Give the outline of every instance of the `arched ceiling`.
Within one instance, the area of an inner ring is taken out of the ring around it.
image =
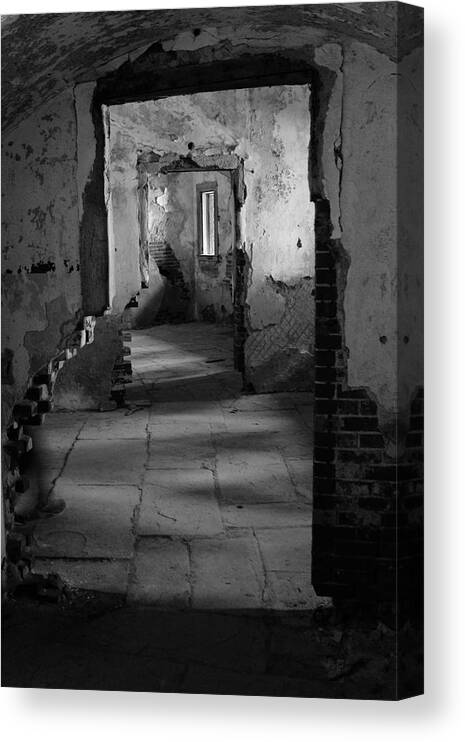
[[[397,40],[399,16],[402,12],[402,54],[414,45],[419,29],[410,24],[408,7],[393,3],[348,3],[350,4],[208,8],[169,10],[19,15],[2,17],[2,127],[7,130],[26,117],[41,104],[80,81],[97,79],[110,61],[121,58],[121,62],[130,54],[158,42],[168,44],[182,33],[199,34],[199,30],[208,29],[213,45],[216,38],[233,29],[236,33],[243,27],[249,35],[268,33],[278,34],[283,27],[300,29],[312,27],[331,32],[337,37],[352,37],[372,45],[393,58],[399,55]]]

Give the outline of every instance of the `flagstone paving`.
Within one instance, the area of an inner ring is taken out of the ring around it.
[[[232,332],[226,327],[200,323],[165,326],[132,332],[133,383],[128,389],[125,408],[107,412],[52,413],[34,437],[37,454],[36,465],[53,498],[63,498],[68,506],[59,515],[38,521],[35,531],[35,572],[58,572],[72,586],[124,595],[128,602],[162,609],[247,610],[251,609],[306,610],[318,604],[311,582],[312,458],[312,431],[313,399],[309,393],[249,395],[241,393],[242,377],[232,368]]]

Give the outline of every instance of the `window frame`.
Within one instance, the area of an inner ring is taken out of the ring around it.
[[[197,238],[198,242],[197,249],[197,253],[200,259],[205,260],[217,260],[219,252],[218,207],[218,185],[216,181],[210,181],[196,185],[197,211]],[[208,254],[203,252],[204,241],[203,240],[203,225],[202,210],[203,194],[212,192],[214,195],[214,254]]]

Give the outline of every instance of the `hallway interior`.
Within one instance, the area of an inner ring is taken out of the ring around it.
[[[107,412],[54,412],[35,434],[35,449],[41,466],[41,487],[53,487],[51,498],[64,498],[67,508],[57,516],[38,520],[34,536],[34,571],[59,573],[71,587],[120,595],[127,603],[147,605],[161,609],[236,610],[309,610],[318,604],[311,582],[312,454],[313,399],[311,393],[241,394],[242,376],[233,369],[231,328],[204,323],[164,325],[132,332],[131,355],[134,379],[126,394],[126,407]]]

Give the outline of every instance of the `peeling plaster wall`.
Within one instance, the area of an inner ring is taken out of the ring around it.
[[[309,188],[310,93],[308,85],[290,85],[205,93],[110,107],[111,162],[117,172],[111,177],[119,205],[124,207],[125,221],[132,219],[132,224],[120,229],[113,228],[113,234],[128,245],[134,260],[137,229],[133,172],[136,148],[151,148],[156,155],[187,156],[189,143],[194,144],[193,155],[236,155],[244,160],[247,197],[241,212],[241,238],[250,263],[246,313],[248,337],[245,349],[246,375],[257,391],[271,391],[278,388],[307,389],[312,382],[313,327],[314,323],[313,279],[314,275],[314,211]],[[183,238],[189,242],[188,231],[196,240],[195,229],[183,223]],[[120,183],[126,183],[125,197],[120,198]],[[191,269],[186,258],[186,273],[191,275]],[[127,167],[123,174],[122,151]],[[129,275],[124,258],[125,276]],[[134,144],[131,156],[129,140]]]
[[[397,338],[395,334],[397,302],[396,197],[396,65],[374,50],[361,44],[354,44],[344,52],[344,89],[342,139],[344,150],[341,190],[341,221],[343,245],[350,259],[344,305],[345,315],[345,341],[349,351],[349,385],[366,387],[374,392],[380,405],[387,409],[395,409],[397,402]],[[360,317],[363,317],[364,330],[360,333]]]
[[[423,317],[423,104],[422,72],[423,68],[423,49],[417,49],[404,57],[398,68],[398,93],[399,123],[402,133],[397,146],[397,181],[398,225],[397,234],[399,295],[397,308],[398,316],[398,405],[405,419],[407,410],[423,379],[423,346],[424,340]]]
[[[314,275],[314,212],[309,189],[309,159],[310,133],[309,90],[308,86],[284,86],[282,87],[247,91],[247,142],[241,143],[247,154],[245,165],[246,202],[241,212],[242,222],[241,229],[251,266],[246,303],[249,335],[245,345],[246,376],[257,391],[273,391],[285,388],[296,390],[311,388],[313,371],[314,304],[312,293],[312,279]]]
[[[79,320],[81,303],[79,249],[78,192],[76,178],[76,121],[73,95],[69,90],[21,123],[14,131],[3,138],[2,159],[2,349],[12,355],[9,383],[3,385],[3,416],[7,420],[13,403],[23,394],[28,378],[52,357]]]
[[[419,216],[400,227],[398,210],[399,197],[398,182],[417,172],[412,163],[416,163],[422,144],[421,123],[418,119],[418,102],[407,109],[403,108],[402,131],[409,140],[408,157],[398,164],[398,132],[397,127],[399,71],[395,64],[377,51],[363,44],[353,43],[344,52],[343,68],[344,76],[343,119],[341,130],[344,156],[341,185],[340,218],[343,246],[350,260],[344,302],[345,324],[345,344],[349,350],[348,379],[350,385],[364,387],[371,391],[381,408],[388,416],[395,410],[408,410],[412,392],[422,380],[422,351],[423,335],[419,310],[422,306],[421,289],[422,262],[416,247],[422,239],[421,183],[408,189],[412,203],[400,206]],[[408,86],[409,67],[419,60],[419,51],[404,60],[402,74]],[[402,376],[398,387],[400,351],[403,355]],[[359,327],[363,317],[363,333]]]
[[[384,253],[391,238],[385,231],[396,161],[393,156],[386,169],[387,196],[385,209],[368,225],[363,202],[355,217],[363,216],[355,234],[349,223],[351,195],[362,192],[375,168],[380,164],[380,152],[371,163],[357,122],[361,111],[371,145],[379,145],[386,133],[381,121],[368,123],[375,109],[394,109],[389,77],[397,61],[406,80],[422,39],[417,8],[395,3],[375,4],[334,4],[329,14],[327,6],[294,6],[291,15],[286,7],[195,9],[188,11],[147,11],[19,16],[7,18],[2,25],[5,65],[2,90],[4,130],[17,136],[18,126],[36,128],[40,117],[40,106],[49,101],[52,110],[60,110],[62,100],[70,100],[72,86],[82,81],[95,80],[124,64],[128,69],[151,50],[162,76],[178,65],[196,64],[195,55],[202,53],[203,62],[267,53],[313,63],[321,70],[328,69],[335,72],[328,109],[322,112],[324,146],[321,154],[323,194],[330,202],[334,238],[340,236],[339,216],[343,202],[342,217],[345,232],[341,243],[352,259],[360,237],[364,256],[369,255],[373,272],[368,290],[372,298],[382,298],[381,305],[386,309],[389,293],[393,302],[407,309],[422,290],[413,265],[405,269],[400,295],[391,289],[392,262],[386,263]],[[398,401],[392,389],[395,349],[392,341],[400,317],[390,310],[382,317],[380,311],[366,321],[358,303],[366,275],[359,258],[349,268],[344,310],[346,321],[345,335],[350,383],[364,385],[386,410],[393,410],[413,395],[422,380],[420,355],[421,320],[413,311],[397,339],[398,362],[406,372]],[[355,76],[360,70],[366,85],[360,90]],[[416,232],[405,237],[415,247],[419,239]],[[18,198],[13,189],[7,197],[14,207]],[[368,345],[364,348],[360,338],[365,335],[365,323],[368,331]],[[405,266],[413,251],[403,250]],[[87,130],[94,130],[89,112]],[[413,121],[411,143],[417,128]],[[374,129],[382,136],[375,142]],[[364,168],[356,163],[361,155]],[[380,343],[379,337],[387,337],[386,343]],[[407,235],[408,228],[397,233]],[[71,239],[67,248],[74,250]]]

